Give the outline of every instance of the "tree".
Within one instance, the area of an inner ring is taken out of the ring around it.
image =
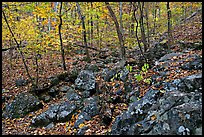
[[[167,5],[167,13],[168,27],[168,52],[170,52],[170,45],[171,45],[173,41],[172,42],[173,39],[172,38],[171,25],[171,10],[169,4],[169,3],[168,1],[166,7]]]
[[[140,27],[142,39],[142,41],[144,45],[144,52],[146,52],[147,48],[147,43],[145,33],[144,23],[143,18],[144,20],[143,16],[144,16],[143,10],[144,12],[144,2],[140,3],[139,1],[138,4],[140,11],[140,18],[139,23],[140,21]]]
[[[146,5],[145,10],[146,8],[145,13],[146,20],[147,32],[147,42],[149,48],[150,39],[149,26],[149,16],[148,18],[149,14],[148,16],[149,12],[149,4],[147,1]]]
[[[84,20],[85,16],[82,15],[79,3],[77,2],[76,1],[77,9],[78,13],[82,23],[83,33],[84,43],[87,57],[86,58],[87,62],[90,62],[91,60],[89,54],[87,41],[86,34],[85,21]]]
[[[63,67],[63,68],[66,72],[66,67],[64,54],[64,50],[62,40],[61,32],[62,20],[62,12],[61,14],[62,10],[62,4],[63,4],[61,1],[60,9],[59,13],[60,23],[58,27],[59,27],[59,32],[60,42],[61,52]]]
[[[123,36],[123,28],[122,15],[123,14],[122,11],[122,2],[118,3],[121,5],[119,7],[120,11],[119,9],[120,15],[120,30]]]
[[[134,18],[136,22],[136,30],[135,34],[137,34],[135,36],[138,43],[138,44],[140,51],[146,62],[147,64],[147,60],[141,47],[140,41],[138,35],[138,24],[139,24],[137,19],[136,16],[136,11],[137,11],[139,7],[139,3],[137,6],[135,1],[133,4],[134,10],[133,8],[133,12]]]
[[[13,32],[10,27],[5,14],[3,10],[2,9],[2,13],[5,21],[8,27],[11,34],[14,39],[14,40],[17,45],[17,47],[20,53],[24,66],[27,73],[27,75],[30,79],[32,83],[33,82],[32,78],[30,74],[27,66],[26,63],[24,56],[20,48],[20,45],[16,39]]]
[[[121,55],[122,60],[125,61],[126,60],[125,57],[125,50],[124,43],[123,34],[121,33],[119,24],[115,15],[111,7],[110,6],[109,2],[105,2],[107,8],[108,8],[110,15],[112,18],[115,24],[117,32],[118,38],[120,43]]]

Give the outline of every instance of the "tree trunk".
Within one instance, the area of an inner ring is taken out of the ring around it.
[[[39,75],[39,71],[38,58],[37,54],[36,53],[35,57],[36,71],[36,79],[35,84],[38,89],[38,83]]]
[[[150,41],[149,37],[150,39],[149,29],[149,21],[148,12],[149,6],[147,2],[146,6],[145,10],[146,8],[146,13],[145,11],[146,15],[146,19],[147,33],[147,42],[149,48]]]
[[[88,49],[87,47],[88,47],[87,43],[86,34],[85,24],[84,19],[86,17],[82,16],[80,6],[78,2],[76,2],[77,8],[78,13],[80,18],[82,22],[83,33],[84,43],[84,44],[86,47],[85,51],[86,49],[87,60],[86,58],[87,62],[89,62],[91,61],[89,54]]]
[[[28,67],[27,67],[25,59],[22,52],[20,48],[20,45],[17,41],[14,35],[14,34],[11,29],[9,25],[5,14],[3,10],[2,11],[3,15],[6,23],[12,36],[13,37],[15,42],[17,45],[17,47],[19,51],[24,65],[27,75],[33,84],[33,81],[31,75],[29,73]]]
[[[93,18],[92,17],[93,15],[91,13],[91,41],[90,42],[92,46],[93,43]],[[91,1],[91,9],[93,9],[93,3]]]
[[[88,27],[87,32],[87,41],[88,45],[90,45],[90,41],[91,37],[90,34],[91,36],[90,31],[90,24],[89,15],[90,17],[89,11],[86,17],[88,19],[87,22],[87,29]],[[86,8],[87,6],[86,11],[87,11],[91,10],[89,8],[89,2],[87,2],[87,4]]]
[[[170,46],[172,43],[172,38],[171,25],[171,12],[169,2],[167,2],[167,12],[168,26],[168,52],[170,52]]]
[[[97,18],[97,27],[96,25],[97,29],[96,27],[97,31],[97,39],[98,37],[97,41],[97,45],[99,45],[101,51],[102,46],[101,48],[101,40],[100,42],[101,39],[99,27],[99,16],[97,15],[96,14]]]
[[[136,23],[136,30],[135,34],[137,34],[135,36],[137,40],[140,51],[146,62],[147,64],[147,60],[141,47],[140,42],[138,35],[138,24],[139,24],[137,19],[136,16],[136,11],[138,10],[138,6],[134,5],[137,3],[134,3],[133,6],[134,8],[133,13]]]
[[[115,15],[112,9],[109,4],[109,2],[105,2],[106,6],[107,7],[112,18],[115,24],[117,32],[118,38],[120,43],[121,55],[122,60],[126,61],[124,60],[126,60],[125,57],[125,50],[124,43],[123,34],[121,33],[119,24]]]
[[[143,18],[144,14],[143,12],[144,8],[144,3],[143,1],[141,6],[140,2],[138,2],[138,4],[140,11],[140,27],[142,39],[142,41],[144,45],[144,52],[146,52],[147,48],[146,36],[145,35],[144,23],[143,19],[145,18]]]
[[[120,30],[123,36],[123,29],[122,16],[123,12],[122,14],[122,2],[120,2],[119,10],[120,8],[119,13],[120,11]]]
[[[156,17],[157,19],[156,15],[157,15],[156,3],[154,3],[153,14],[154,19],[153,26],[153,35],[157,34],[156,33]]]
[[[59,27],[59,34],[60,42],[61,52],[63,67],[63,68],[66,72],[65,58],[64,55],[64,51],[62,39],[61,33],[62,19],[62,12],[61,14],[62,8],[62,3],[61,1],[60,9],[59,13],[60,23],[58,27]]]

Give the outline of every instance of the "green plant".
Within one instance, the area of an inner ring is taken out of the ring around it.
[[[113,82],[115,78],[116,79],[118,79],[116,78],[121,77],[122,74],[121,73],[117,73],[114,75],[115,76],[111,78],[110,81]]]
[[[125,66],[128,71],[129,69],[129,72],[132,72],[132,66],[131,66],[128,64],[129,65]]]
[[[144,64],[142,67],[142,71],[146,74],[146,73],[149,68],[149,64],[145,63]]]
[[[114,75],[115,76],[111,78],[110,81],[113,82],[115,78],[116,79],[120,77],[122,77],[122,74],[120,73],[118,73]],[[125,66],[128,71],[131,72],[133,71],[132,68],[133,67],[128,64],[129,65]]]
[[[151,83],[151,79],[149,78],[145,79],[144,80],[142,75],[145,74],[146,76],[147,71],[149,68],[149,64],[145,63],[144,64],[142,67],[142,71],[141,69],[140,74],[135,74],[134,76],[137,80],[139,83],[142,79],[145,83],[150,84]]]
[[[134,75],[138,82],[142,80],[143,78],[143,76],[139,74],[136,74]]]
[[[148,84],[152,83],[151,82],[151,79],[149,78],[145,79],[144,78],[144,82]]]

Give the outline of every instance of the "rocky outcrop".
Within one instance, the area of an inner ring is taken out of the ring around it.
[[[156,90],[150,89],[141,100],[138,100],[130,104],[128,110],[117,117],[116,118],[112,126],[111,135],[139,135],[143,134],[152,135],[164,135],[164,134],[168,135],[172,134],[177,135],[188,135],[199,134],[200,129],[202,126],[202,86],[201,88],[202,82],[202,74],[197,74],[189,76],[183,78],[174,80],[170,82],[165,82],[161,84],[165,85],[163,90]]]
[[[30,112],[36,111],[37,110],[43,107],[42,103],[39,101],[40,100],[31,94],[29,93],[22,93],[18,94],[14,99],[13,102],[7,105],[6,106],[4,111],[3,112],[2,116],[6,118],[6,117],[11,118],[16,118],[23,117]]]
[[[63,103],[53,105],[48,108],[48,110],[42,113],[33,119],[31,123],[32,123],[32,126],[41,127],[46,126],[53,122],[55,123],[58,122],[63,122],[68,121],[70,120],[72,115],[75,111],[76,110],[76,106],[75,105],[70,103],[67,101],[65,102],[61,102]]]
[[[98,102],[98,98],[96,97],[89,97],[91,98],[86,98],[83,102],[84,107],[83,108],[80,113],[79,112],[78,118],[75,123],[74,126],[76,128],[82,123],[86,120],[88,121],[89,120],[96,115],[99,114]]]
[[[96,83],[94,74],[93,73],[93,72],[86,70],[82,70],[79,74],[76,80],[75,79],[75,84],[78,89],[83,90],[87,90],[91,91],[89,90],[94,90],[95,88]]]

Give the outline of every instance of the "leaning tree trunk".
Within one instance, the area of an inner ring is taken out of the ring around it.
[[[138,5],[136,6],[135,4],[137,3],[133,3],[133,7],[134,7],[133,11],[133,15],[136,22],[136,29],[135,36],[137,40],[140,51],[146,62],[147,64],[147,60],[141,47],[140,41],[138,35],[138,25],[139,25],[138,21],[136,17],[136,12],[138,9]]]
[[[122,60],[125,61],[126,60],[125,57],[125,50],[124,43],[123,34],[121,33],[119,24],[115,15],[112,9],[109,4],[109,2],[105,2],[106,6],[107,7],[112,18],[115,24],[118,36],[119,42],[120,42],[121,56]]]
[[[30,74],[27,66],[26,63],[25,59],[22,52],[20,48],[20,45],[17,41],[14,35],[14,34],[11,29],[8,23],[8,21],[5,14],[3,10],[2,11],[3,15],[6,23],[12,36],[13,37],[15,42],[17,45],[17,47],[19,51],[24,65],[27,75],[30,79],[33,85],[34,85],[33,79],[32,78]]]
[[[60,23],[58,27],[59,27],[59,32],[60,42],[61,52],[63,67],[63,68],[66,72],[65,58],[64,55],[64,51],[62,39],[61,33],[62,19],[62,13],[61,15],[62,7],[62,3],[61,1],[60,9],[59,13]]]

